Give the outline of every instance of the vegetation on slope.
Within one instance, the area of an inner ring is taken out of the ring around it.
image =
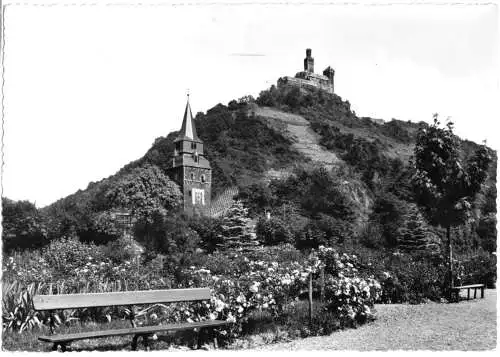
[[[226,188],[237,185],[240,189],[239,197],[249,209],[250,216],[257,221],[257,238],[263,246],[290,243],[304,252],[324,245],[366,252],[367,256],[389,256],[400,252],[434,250],[441,252],[440,243],[444,234],[441,228],[429,224],[417,207],[411,178],[414,172],[409,160],[414,148],[418,130],[429,125],[395,120],[379,125],[369,118],[359,118],[340,97],[317,90],[274,86],[260,94],[259,98],[245,97],[226,105],[219,104],[205,113],[198,113],[195,120],[199,136],[204,140],[206,154],[213,168],[213,192],[215,196]],[[158,138],[143,157],[127,165],[113,176],[96,183],[41,210],[35,210],[24,203],[6,202],[5,219],[13,223],[3,236],[5,250],[46,244],[52,240],[67,236],[101,244],[116,240],[120,234],[113,223],[113,211],[123,209],[131,210],[136,217],[135,236],[152,253],[174,257],[165,269],[176,275],[176,263],[180,268],[192,261],[198,248],[211,252],[221,244],[221,220],[206,218],[190,219],[178,211],[179,187],[166,176],[174,150],[173,143],[177,133],[171,133],[166,137]],[[496,155],[493,151],[493,162],[489,169],[487,181],[473,203],[478,219],[463,229],[453,231],[457,251],[466,254],[475,254],[483,259],[496,248]],[[277,111],[297,114],[306,119],[320,138],[320,144],[345,161],[331,172],[315,166],[306,157],[294,150],[292,141],[263,118],[252,114],[253,105],[273,107]],[[466,161],[480,147],[472,142],[461,141],[461,157]],[[289,169],[288,177],[267,181],[264,176],[268,169]],[[352,198],[356,190],[368,198],[365,219],[360,219],[361,205]],[[430,277],[438,279],[441,269],[417,259],[416,266],[428,271]],[[401,272],[401,279],[412,282],[418,274]],[[392,270],[394,261],[379,259],[385,263],[378,270]],[[267,211],[272,215],[268,221],[263,213]],[[403,264],[395,269],[405,270]]]

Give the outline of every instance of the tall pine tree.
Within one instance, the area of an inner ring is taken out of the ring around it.
[[[398,248],[409,253],[416,252],[420,252],[439,253],[439,247],[438,238],[427,223],[417,207],[411,206],[403,217],[403,225],[397,229],[397,241]]]
[[[253,250],[259,243],[256,238],[256,236],[252,222],[248,215],[248,209],[243,206],[242,202],[238,200],[232,205],[223,218],[221,227],[222,231],[220,235],[220,239],[222,242],[219,246],[222,250],[231,251],[244,251]]]

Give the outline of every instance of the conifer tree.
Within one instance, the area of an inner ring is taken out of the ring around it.
[[[238,200],[232,205],[223,218],[221,228],[222,228],[222,232],[220,236],[222,242],[220,245],[221,250],[242,251],[246,251],[251,250],[259,244],[248,214],[248,209],[243,206],[242,202]]]
[[[408,252],[422,252],[437,253],[439,249],[436,236],[427,223],[417,207],[412,206],[403,217],[403,224],[397,231],[399,249]]]

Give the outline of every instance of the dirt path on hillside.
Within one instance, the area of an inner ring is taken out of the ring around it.
[[[336,154],[325,149],[319,144],[319,135],[314,132],[310,126],[310,123],[300,115],[282,112],[273,108],[265,107],[257,107],[255,110],[255,115],[265,118],[271,126],[283,134],[287,138],[293,142],[292,147],[296,150],[312,160],[312,161],[329,169],[333,167],[341,161]],[[280,175],[271,170],[270,175]]]
[[[357,329],[352,329],[336,332],[329,336],[313,337],[286,343],[280,343],[272,345],[265,345],[255,350],[358,350],[362,351],[375,350],[481,350],[492,349],[496,347],[496,290],[487,289],[485,293],[485,298],[461,302],[457,304],[444,304],[432,303],[421,305],[406,305],[400,304],[376,306],[378,318],[375,322],[363,326]]]

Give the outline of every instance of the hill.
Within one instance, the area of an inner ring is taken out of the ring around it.
[[[303,88],[284,84],[261,92],[258,98],[246,97],[231,101],[228,105],[218,104],[204,113],[197,113],[195,120],[199,137],[204,141],[206,153],[213,169],[212,188],[214,206],[210,212],[219,217],[230,205],[230,197],[236,193],[245,201],[253,217],[260,218],[266,209],[285,221],[294,220],[300,226],[290,229],[307,241],[313,235],[330,235],[341,227],[334,235],[337,241],[347,234],[370,245],[395,246],[399,236],[397,230],[406,216],[416,217],[409,178],[411,174],[408,163],[413,152],[417,131],[428,124],[407,122],[394,119],[388,122],[358,116],[350,109],[350,103],[337,95],[315,88]],[[126,185],[132,186],[138,192],[151,186],[141,181],[141,176],[153,177],[156,182],[167,182],[172,187],[176,186],[166,175],[174,150],[173,141],[178,133],[174,132],[157,139],[144,156],[128,164],[116,173],[41,210],[43,215],[49,217],[55,236],[75,232],[93,241],[107,240],[108,228],[96,227],[97,217],[102,217],[104,212],[130,205],[129,201],[109,200],[116,187]],[[474,239],[469,234],[461,240],[464,246],[487,246],[492,249],[496,208],[494,204],[496,195],[496,152],[485,187],[476,200],[476,213],[481,223],[475,228]],[[463,158],[470,157],[480,145],[460,139]],[[148,192],[157,206],[169,201],[170,210],[177,206],[154,191]],[[156,183],[155,191],[163,186]],[[325,168],[326,174],[318,169]]]

